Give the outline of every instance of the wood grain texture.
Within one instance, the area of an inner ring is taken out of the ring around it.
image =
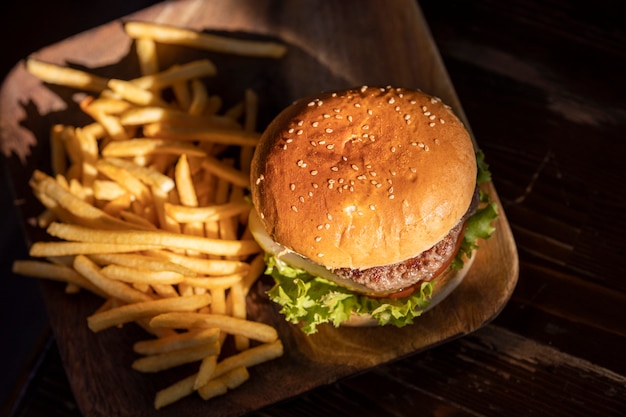
[[[394,1],[387,6],[388,22],[371,13],[376,3],[362,3],[355,9],[348,3],[316,2],[242,1],[196,1],[166,2],[133,15],[128,19],[148,20],[205,30],[236,32],[239,36],[276,38],[288,44],[289,54],[281,62],[212,56],[221,72],[238,83],[209,84],[209,88],[230,100],[242,96],[243,89],[250,86],[256,89],[263,101],[261,119],[264,124],[293,99],[319,91],[358,85],[391,85],[418,88],[440,97],[464,117],[459,103],[419,9],[413,1]],[[208,406],[214,416],[238,415],[294,396],[380,364],[399,359],[474,331],[493,319],[501,310],[512,293],[518,274],[517,253],[506,216],[502,210],[495,237],[482,243],[473,267],[457,291],[412,326],[404,328],[322,329],[319,334],[307,338],[297,329],[286,324],[267,300],[260,285],[251,297],[252,317],[278,326],[287,352],[283,358],[252,369],[251,380],[240,389],[207,404],[194,396],[161,411],[158,415],[205,415]],[[131,326],[94,335],[85,327],[85,318],[97,308],[99,301],[94,297],[67,297],[58,285],[44,283],[44,293],[63,362],[80,409],[87,416],[153,416],[152,399],[156,391],[190,372],[188,367],[154,376],[140,375],[129,368],[134,356],[129,346],[141,337],[141,331]],[[42,86],[18,65],[4,84],[1,97],[3,138],[2,147],[13,175],[17,198],[25,220],[37,214],[39,207],[30,196],[26,182],[34,165],[42,169],[48,165],[47,133],[53,122],[80,123],[70,90],[51,86]],[[115,74],[130,77],[138,73],[131,42],[122,31],[121,22],[117,21],[84,33],[35,53],[39,59],[86,68],[103,76]],[[176,48],[164,47],[158,52],[166,64],[201,56],[197,52],[185,51],[184,58]],[[43,232],[24,224],[30,241],[40,238]],[[371,53],[373,46],[382,54],[373,59]],[[495,189],[490,185],[490,194],[497,200]],[[372,45],[363,45],[363,39],[371,39]]]

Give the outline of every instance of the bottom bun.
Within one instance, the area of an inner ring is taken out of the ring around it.
[[[463,267],[459,270],[454,270],[450,269],[445,273],[435,279],[434,284],[433,294],[430,300],[429,306],[423,310],[423,314],[433,308],[446,298],[449,294],[453,292],[463,280],[469,270],[475,259],[474,252],[470,258],[465,258]],[[353,313],[350,319],[341,323],[341,326],[350,327],[371,327],[380,326],[379,321],[367,314],[359,314]]]

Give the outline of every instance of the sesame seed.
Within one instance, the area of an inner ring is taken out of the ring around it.
[[[416,100],[410,100],[410,104],[416,104]]]
[[[330,224],[326,223],[324,226],[325,229],[328,230],[330,229]]]
[[[438,138],[435,138],[434,141],[434,143],[438,145],[439,143],[440,145],[440,142]]]
[[[330,115],[328,114],[323,114],[323,118],[328,119],[326,118],[330,118]]]
[[[262,219],[266,218],[264,217],[266,216],[262,213],[260,213],[261,220]]]
[[[436,115],[433,115],[429,116],[429,118],[430,120],[434,120],[436,117]]]
[[[292,143],[293,141],[293,139],[289,138],[287,140],[286,138],[286,143]]]
[[[445,120],[440,118],[439,121],[441,124],[445,124]]]
[[[316,243],[317,242],[321,241],[322,238],[320,236],[316,236],[315,239]]]
[[[303,120],[299,120],[297,123],[298,126],[302,126],[304,122]]]
[[[290,128],[288,131],[289,134],[290,132],[290,134],[294,132],[296,130],[294,128]]]
[[[303,130],[299,129],[301,130],[299,130],[295,133],[298,135],[302,135],[303,134]]]
[[[365,92],[368,88],[368,86],[366,85],[364,85],[362,86],[360,91],[363,92]]]
[[[342,156],[342,160],[345,161],[347,161],[347,157],[346,156]]]
[[[318,225],[317,228],[318,230],[322,230],[324,227],[324,225],[322,224]]]
[[[395,101],[394,97],[391,97],[388,101],[389,104],[394,104],[395,102]]]
[[[362,175],[364,174],[357,176],[356,178],[359,180],[365,180],[367,179],[366,175]]]
[[[396,171],[392,171],[390,172],[392,176],[396,176],[397,174],[397,172]]]
[[[435,123],[434,122],[430,122],[429,125],[430,127],[434,127],[435,125]]]
[[[322,105],[323,103],[323,101],[319,100],[317,103],[317,105],[318,107]]]
[[[409,168],[412,173],[416,173],[417,171],[417,169],[413,167],[412,167],[410,168]]]
[[[315,103],[316,102],[312,101],[308,103],[308,106],[311,107],[315,105]]]
[[[369,125],[364,125],[361,127],[364,131],[365,130],[369,129]]]
[[[390,199],[395,199],[395,195],[391,194],[387,197]]]
[[[257,186],[258,185],[258,183],[259,185],[262,180],[261,178],[257,178],[255,182]]]
[[[372,205],[369,205],[370,210],[375,210],[376,209],[375,205],[371,204]]]
[[[325,147],[330,150],[333,149],[335,145],[333,144],[329,144]]]
[[[415,142],[411,142],[412,147],[413,146],[417,146],[417,143]]]
[[[308,194],[309,197],[313,197],[313,192],[309,191]]]
[[[400,111],[400,106],[397,106],[393,109],[396,111]]]
[[[351,124],[353,120],[353,119],[351,115],[350,115],[348,116],[347,117],[348,120]]]
[[[314,176],[318,174],[318,171],[317,170],[314,170],[310,171],[310,173],[313,177]]]
[[[370,116],[371,115],[373,114],[373,111],[370,109],[368,109],[367,112]]]
[[[317,143],[314,141],[310,141],[310,144],[313,146],[317,146]]]
[[[357,165],[353,164],[352,163],[351,167],[353,170],[358,171],[359,169]]]
[[[429,151],[429,149],[428,145],[424,145],[424,149],[425,151]]]
[[[368,169],[371,169],[372,167],[372,165],[371,164],[367,164],[364,166]]]
[[[376,185],[379,183],[375,180],[370,180],[370,182],[372,185]]]
[[[404,117],[405,120],[409,120],[411,117],[411,115],[409,114],[405,114]]]
[[[298,160],[297,162],[297,166],[301,167],[305,167],[306,165],[306,163],[302,160]]]
[[[333,131],[334,130],[330,128],[326,128],[325,131],[327,133],[332,133]]]
[[[394,146],[393,145],[390,149],[390,150],[392,153],[396,152],[396,147]]]
[[[339,114],[336,114],[335,117],[335,119],[341,120],[342,118],[343,120],[343,116]]]
[[[432,100],[430,100],[432,104],[436,104],[438,101],[438,99],[434,97],[432,98],[430,99]]]
[[[325,255],[322,253],[318,253],[317,255],[318,257],[322,257]]]
[[[374,177],[378,174],[374,171],[370,171],[370,175]]]
[[[427,110],[427,106],[422,106],[422,109],[425,113]]]
[[[332,220],[333,218],[331,214],[329,213],[327,213],[326,216],[328,220]]]
[[[389,187],[388,191],[389,193],[393,193],[394,192],[394,188],[393,187]]]
[[[361,104],[359,103],[355,103],[354,106],[358,108],[362,107],[361,106]]]
[[[306,199],[302,196],[299,196],[299,201],[303,203],[305,200]]]
[[[319,122],[317,121],[315,121],[310,124],[314,127],[318,127],[319,126]]]
[[[315,189],[316,189],[320,186],[316,183],[312,183],[312,187]]]
[[[287,144],[284,144],[282,148],[283,150],[287,150]]]
[[[330,170],[336,172],[340,169],[337,168],[339,167],[333,166],[329,169],[332,169]]]
[[[291,191],[294,191],[296,187],[294,183],[291,183],[290,186],[289,185]]]
[[[426,110],[423,114],[426,116],[430,116],[431,114],[431,112],[427,111]]]
[[[341,109],[339,108],[334,108],[333,111],[337,113],[340,113],[341,111]]]
[[[292,205],[291,208],[292,211],[297,212],[298,212],[298,210],[296,206]]]

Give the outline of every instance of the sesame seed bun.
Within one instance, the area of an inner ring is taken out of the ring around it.
[[[353,268],[362,269],[400,262],[414,257],[430,248],[447,235],[468,210],[476,187],[476,161],[473,145],[467,130],[451,110],[438,99],[418,91],[393,88],[362,87],[299,100],[282,112],[266,129],[255,152],[251,168],[252,198],[262,224],[270,237],[285,247],[329,268]]]

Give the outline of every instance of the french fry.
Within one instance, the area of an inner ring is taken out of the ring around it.
[[[171,271],[189,277],[193,277],[199,275],[197,272],[178,264],[156,257],[138,254],[137,253],[129,254],[118,254],[107,253],[103,254],[90,255],[90,259],[100,265],[114,264],[123,266],[151,271]]]
[[[124,27],[129,36],[136,38],[150,38],[157,42],[164,43],[181,45],[214,51],[224,53],[228,53],[249,56],[279,58],[283,56],[286,52],[285,46],[274,42],[243,40],[213,35],[192,30],[153,24],[145,22],[127,22]]]
[[[193,311],[208,305],[211,301],[211,297],[207,294],[184,297],[170,298],[134,303],[111,309],[91,315],[87,318],[88,326],[92,331],[97,332],[105,329],[134,321],[141,318],[150,317],[166,312],[177,311]]]
[[[158,95],[151,91],[142,88],[135,83],[128,81],[117,79],[110,79],[107,84],[108,87],[124,99],[134,104],[142,106],[156,105],[165,107],[167,105]]]
[[[193,330],[182,333],[176,333],[170,336],[161,338],[136,342],[133,346],[133,349],[136,353],[146,355],[152,355],[175,351],[180,349],[215,343],[218,339],[220,331],[216,328],[210,329]]]
[[[29,57],[26,61],[26,68],[32,74],[43,81],[53,84],[61,85],[87,91],[96,92],[102,92],[106,87],[107,83],[107,79],[83,71],[48,63]]]
[[[132,364],[132,368],[138,371],[148,373],[158,372],[186,364],[200,361],[205,357],[218,354],[220,350],[220,346],[218,342],[194,347],[185,348],[170,352],[142,357],[136,360]]]
[[[250,375],[246,367],[241,366],[233,369],[197,388],[199,396],[205,400],[208,400],[216,396],[225,394],[229,389],[233,390],[248,380]]]
[[[206,151],[199,148],[191,143],[181,141],[146,138],[138,138],[133,140],[117,141],[108,143],[102,150],[102,155],[106,157],[125,157],[143,155],[156,155],[163,154],[176,155],[185,154],[191,156],[197,156],[202,157],[206,155]]]
[[[204,259],[188,257],[176,254],[176,253],[159,250],[148,250],[144,252],[148,255],[165,259],[194,271],[199,274],[214,275],[218,276],[239,273],[244,273],[249,269],[249,265],[244,262],[234,260],[212,259]]]
[[[50,235],[66,240],[83,241],[88,241],[96,243],[102,243],[155,246],[187,250],[196,250],[200,252],[221,256],[251,255],[260,252],[258,245],[254,240],[238,240],[229,241],[176,234],[166,232],[138,230],[119,230],[115,231],[103,230],[95,230],[73,225],[61,223],[52,223],[47,230]]]
[[[169,87],[180,81],[189,79],[214,76],[217,72],[215,65],[209,59],[203,59],[174,66],[164,71],[157,73],[143,76],[129,81],[142,89],[156,91]]]
[[[246,320],[229,316],[218,314],[184,313],[164,313],[153,318],[150,323],[152,327],[191,328],[219,328],[223,331],[230,334],[240,334],[249,338],[266,343],[277,340],[278,336],[276,329],[264,323]]]
[[[35,257],[65,256],[70,255],[108,253],[125,253],[153,249],[158,245],[140,244],[113,244],[94,242],[44,242],[40,241],[32,244],[29,250],[30,256]]]
[[[92,225],[96,224],[103,228],[114,229],[137,229],[137,227],[107,214],[101,210],[75,196],[67,190],[60,186],[49,176],[39,171],[35,171],[34,176],[33,188],[42,193],[48,196],[62,207],[71,213],[75,218],[80,220],[81,224]]]
[[[115,199],[127,193],[127,191],[116,182],[111,180],[95,180],[93,184],[93,193],[94,197],[98,200],[103,200],[110,201]]]
[[[194,389],[198,390],[201,387],[206,385],[210,380],[215,370],[217,363],[217,355],[212,355],[204,358],[201,363],[197,374],[194,383]]]
[[[110,179],[118,183],[118,184],[141,202],[145,203],[151,198],[149,188],[135,176],[133,175],[125,169],[113,163],[106,159],[99,159],[96,164],[96,167],[98,171]]]
[[[175,220],[180,223],[203,222],[216,221],[236,217],[249,212],[251,207],[249,204],[241,202],[234,202],[201,207],[189,207],[165,203],[165,212]]]
[[[196,378],[196,373],[179,381],[157,392],[155,397],[154,408],[158,410],[179,400],[190,395],[194,392],[194,385]]]
[[[167,193],[175,188],[175,182],[169,177],[149,167],[143,167],[129,161],[117,158],[105,158],[107,163],[125,170],[143,182],[146,186],[154,186]]]
[[[216,378],[239,367],[249,368],[279,357],[284,354],[284,348],[282,343],[279,339],[275,341],[259,345],[233,355],[224,359],[218,363],[212,377]]]
[[[121,281],[132,284],[177,284],[182,282],[185,280],[185,276],[173,271],[155,270],[148,270],[132,267],[111,264],[105,266],[101,269],[101,273],[107,277],[114,280]]]
[[[213,174],[231,183],[244,188],[249,188],[250,185],[249,180],[249,176],[243,172],[211,156],[207,155],[203,160],[202,167]]]
[[[104,298],[106,297],[106,294],[70,267],[63,265],[40,261],[28,260],[17,260],[13,262],[12,269],[13,273],[21,275],[44,279],[54,280],[76,285]]]
[[[218,127],[194,125],[183,125],[160,123],[155,123],[144,125],[144,136],[151,137],[178,140],[183,140],[207,142],[216,144],[253,147],[257,145],[260,135],[255,132],[246,132],[242,130],[228,129]]]
[[[136,38],[135,44],[140,68],[142,75],[149,75],[159,72],[159,67],[156,49],[156,44],[153,39],[145,38]]]
[[[73,267],[81,274],[108,296],[121,300],[127,303],[139,302],[152,300],[153,298],[146,294],[136,290],[124,283],[117,281],[111,280],[101,274],[99,267],[86,257],[82,255],[77,255],[74,261]]]

